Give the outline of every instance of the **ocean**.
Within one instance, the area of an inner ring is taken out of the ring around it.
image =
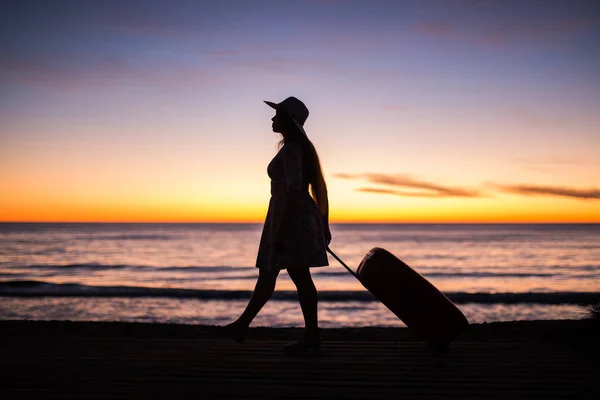
[[[262,224],[104,223],[0,223],[0,319],[40,320],[108,321],[196,324],[225,324],[235,319],[245,307],[258,273],[254,266]],[[372,247],[384,247],[425,277],[456,303],[471,323],[520,320],[582,318],[586,312],[584,305],[600,302],[600,224],[333,224],[331,249],[354,269]],[[319,319],[321,327],[404,326],[391,312],[372,297],[333,257],[329,256],[329,266],[311,269],[319,294]],[[273,297],[254,321],[253,326],[290,327],[304,325],[293,285],[286,272],[282,271]]]

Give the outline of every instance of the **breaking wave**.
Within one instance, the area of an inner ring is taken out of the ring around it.
[[[158,297],[169,298],[185,298],[221,300],[249,299],[251,292],[242,290],[214,290],[171,288],[160,288],[137,286],[92,286],[80,284],[60,284],[42,281],[30,280],[12,280],[8,281],[0,281],[0,296],[11,297],[124,297],[128,298],[139,297],[154,298]],[[445,294],[449,299],[458,304],[474,303],[485,304],[518,304],[522,303],[539,304],[578,304],[582,305],[593,304],[600,302],[600,293],[590,292],[559,292],[535,293],[531,292],[485,293],[451,292]],[[370,302],[377,301],[367,290],[361,291],[319,291],[319,301],[347,301]],[[295,291],[276,291],[273,296],[273,300],[297,300],[297,295]]]

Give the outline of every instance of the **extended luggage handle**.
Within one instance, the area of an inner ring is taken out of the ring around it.
[[[331,249],[327,246],[326,250],[349,272],[357,279],[359,279],[358,278],[357,274],[342,261]]]

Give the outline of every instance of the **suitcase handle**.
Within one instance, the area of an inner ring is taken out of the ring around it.
[[[337,261],[341,263],[344,268],[349,272],[357,279],[359,279],[358,278],[357,274],[342,261],[329,247],[326,248],[327,252],[329,252]]]

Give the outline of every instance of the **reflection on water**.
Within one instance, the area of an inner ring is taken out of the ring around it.
[[[56,283],[77,283],[94,286],[141,286],[197,289],[248,290],[253,287],[257,272],[254,265],[261,228],[259,224],[0,224],[0,274],[8,279],[39,280]],[[600,291],[600,225],[332,225],[333,241],[330,247],[355,269],[366,252],[376,246],[386,248],[429,279],[441,290],[449,292]],[[330,256],[330,267],[312,270],[320,290],[358,290],[362,287]],[[280,284],[282,290],[294,289],[291,281],[283,274]]]

